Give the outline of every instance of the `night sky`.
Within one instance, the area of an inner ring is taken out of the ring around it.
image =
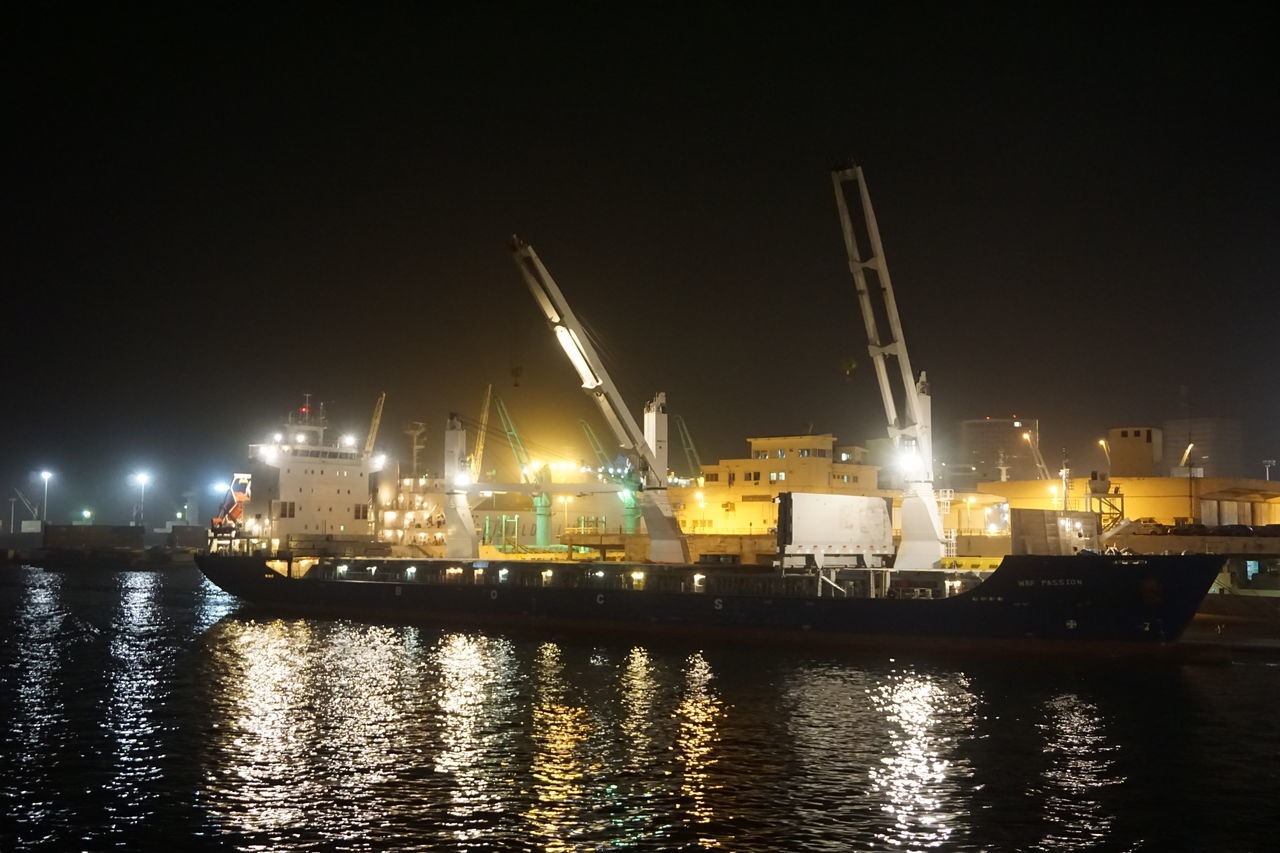
[[[570,15],[533,4],[470,7],[464,19],[435,5],[390,4],[377,14],[327,14],[310,5],[253,9],[49,10],[7,20],[4,304],[6,312],[2,485],[37,494],[39,468],[54,470],[51,521],[91,503],[105,522],[128,518],[131,470],[151,470],[153,519],[185,489],[226,477],[304,392],[327,404],[334,425],[364,433],[377,393],[389,392],[380,446],[402,457],[407,421],[430,423],[427,460],[438,467],[446,413],[475,414],[491,381],[535,449],[577,460],[587,453],[575,421],[594,412],[522,283],[506,248],[513,232],[532,243],[606,353],[615,378],[635,411],[657,389],[688,422],[704,460],[744,455],[746,436],[828,431],[855,443],[883,435],[883,418],[831,195],[829,169],[853,157],[866,169],[914,363],[930,373],[942,454],[954,421],[983,415],[1040,417],[1046,457],[1069,444],[1080,468],[1100,467],[1089,449],[1109,425],[1158,424],[1181,413],[1241,417],[1247,436],[1246,464],[1280,453],[1278,77],[1262,7],[1177,13],[1155,7],[892,4],[892,11],[810,6],[805,13],[743,13],[744,7],[591,4]],[[493,442],[494,465],[511,454]]]

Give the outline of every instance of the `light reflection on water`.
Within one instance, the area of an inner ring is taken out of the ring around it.
[[[108,743],[113,749],[113,773],[107,785],[113,801],[106,806],[110,820],[122,823],[142,823],[153,817],[154,802],[161,795],[154,784],[160,777],[164,746],[158,719],[168,687],[168,671],[174,656],[174,648],[164,640],[170,626],[157,600],[163,577],[159,572],[123,572],[115,577],[118,600],[110,631],[108,680],[109,696],[105,722]]]
[[[537,648],[533,678],[532,738],[535,746],[531,772],[535,797],[526,813],[534,838],[540,839],[539,847],[553,853],[575,849],[571,835],[582,832],[581,817],[589,812],[584,801],[584,757],[579,751],[591,732],[586,709],[572,702],[563,677],[564,663],[559,645],[544,642]]]
[[[1240,840],[1262,831],[1238,814],[1264,814],[1268,777],[1250,757],[1280,752],[1280,739],[1266,726],[1280,682],[1273,670],[1147,670],[1138,683],[1081,670],[1014,675],[1000,666],[971,667],[716,647],[575,641],[319,619],[252,617],[196,576],[138,573],[77,576],[24,570],[0,576],[0,718],[6,720],[0,764],[0,806],[13,820],[0,827],[0,849],[143,849],[160,837],[192,838],[230,849],[675,850],[1157,849],[1186,829],[1159,831],[1161,815],[1209,815],[1196,837],[1202,849],[1257,849],[1265,845]],[[1153,700],[1179,722],[1149,734]]]
[[[683,767],[681,790],[688,800],[687,811],[696,828],[711,822],[715,815],[714,796],[717,785],[712,774],[713,766],[716,762],[715,747],[724,711],[721,703],[712,687],[713,672],[706,659],[701,653],[690,656],[685,665],[683,695],[676,712],[679,728],[677,738],[679,760]],[[717,839],[699,831],[698,842],[703,847],[720,846]]]
[[[1095,705],[1077,695],[1068,693],[1053,697],[1044,703],[1044,718],[1037,724],[1044,736],[1049,765],[1043,773],[1044,781],[1040,787],[1045,817],[1050,826],[1047,835],[1036,847],[1045,850],[1078,850],[1095,849],[1107,845],[1115,816],[1107,811],[1100,793],[1106,788],[1124,784],[1127,780],[1117,769],[1116,751],[1120,748],[1108,739],[1102,717]]]
[[[893,819],[892,827],[878,836],[898,849],[940,848],[961,828],[966,805],[961,798],[966,786],[957,783],[957,776],[968,775],[966,768],[952,756],[956,743],[972,729],[975,698],[963,677],[954,677],[944,684],[930,675],[908,671],[891,671],[869,695],[874,706],[883,714],[891,747],[870,772],[871,790],[878,795],[883,811]]]
[[[9,640],[13,662],[6,670],[7,681],[14,683],[15,700],[13,713],[5,715],[5,748],[15,752],[14,770],[16,790],[31,793],[19,809],[0,809],[12,816],[26,836],[33,839],[48,838],[54,824],[64,819],[67,810],[55,801],[54,792],[46,782],[51,757],[59,752],[59,741],[68,721],[59,694],[66,615],[61,602],[62,575],[27,569],[29,581],[22,590]]]

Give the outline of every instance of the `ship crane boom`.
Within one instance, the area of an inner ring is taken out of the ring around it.
[[[886,416],[888,436],[899,457],[896,461],[902,465],[905,483],[902,508],[902,537],[895,568],[927,568],[936,566],[944,554],[940,515],[933,489],[933,467],[930,398],[926,375],[914,376],[905,340],[901,320],[875,215],[861,166],[852,165],[832,172],[833,187],[850,270],[855,287]],[[861,230],[865,233],[869,251],[864,258],[847,197],[847,184],[857,184]],[[882,338],[867,273],[874,275],[888,329],[888,338]],[[901,391],[901,407],[888,366],[889,356],[897,359]]]
[[[643,491],[640,497],[641,511],[649,531],[651,558],[657,562],[688,562],[688,549],[677,524],[666,491],[668,483],[665,455],[665,405],[661,395],[654,400],[645,418],[662,418],[661,435],[652,447],[640,426],[625,404],[585,331],[555,281],[542,263],[533,247],[513,236],[512,245],[513,259],[557,340],[580,378],[583,389],[596,404],[613,432],[620,446],[637,457]]]

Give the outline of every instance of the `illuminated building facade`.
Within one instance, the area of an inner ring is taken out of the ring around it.
[[[770,532],[777,524],[777,508],[774,500],[779,493],[788,491],[831,494],[878,495],[877,468],[866,463],[866,449],[854,446],[835,447],[835,437],[830,434],[749,438],[749,456],[741,459],[725,459],[714,465],[704,465],[702,484],[670,488],[672,503],[683,532],[694,534],[756,534]]]
[[[1163,473],[1159,470],[1164,456],[1164,441],[1162,428],[1148,427],[1120,427],[1108,429],[1106,447],[1111,477],[1151,477]]]

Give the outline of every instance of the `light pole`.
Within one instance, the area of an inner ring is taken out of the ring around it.
[[[1264,471],[1264,476],[1265,480],[1270,481],[1269,473],[1271,468],[1277,464],[1277,460],[1273,459],[1263,459]]]
[[[1105,439],[1099,439],[1098,442],[1099,446],[1103,449],[1108,468],[1108,473],[1110,472],[1111,464],[1111,460],[1108,443]]]
[[[146,472],[138,472],[132,476],[135,483],[139,486],[140,492],[140,498],[138,508],[138,525],[145,527],[145,489],[150,480],[150,475]]]
[[[40,475],[44,483],[44,499],[42,507],[42,523],[47,523],[47,516],[48,494],[49,482],[53,475],[51,471],[43,470]]]

